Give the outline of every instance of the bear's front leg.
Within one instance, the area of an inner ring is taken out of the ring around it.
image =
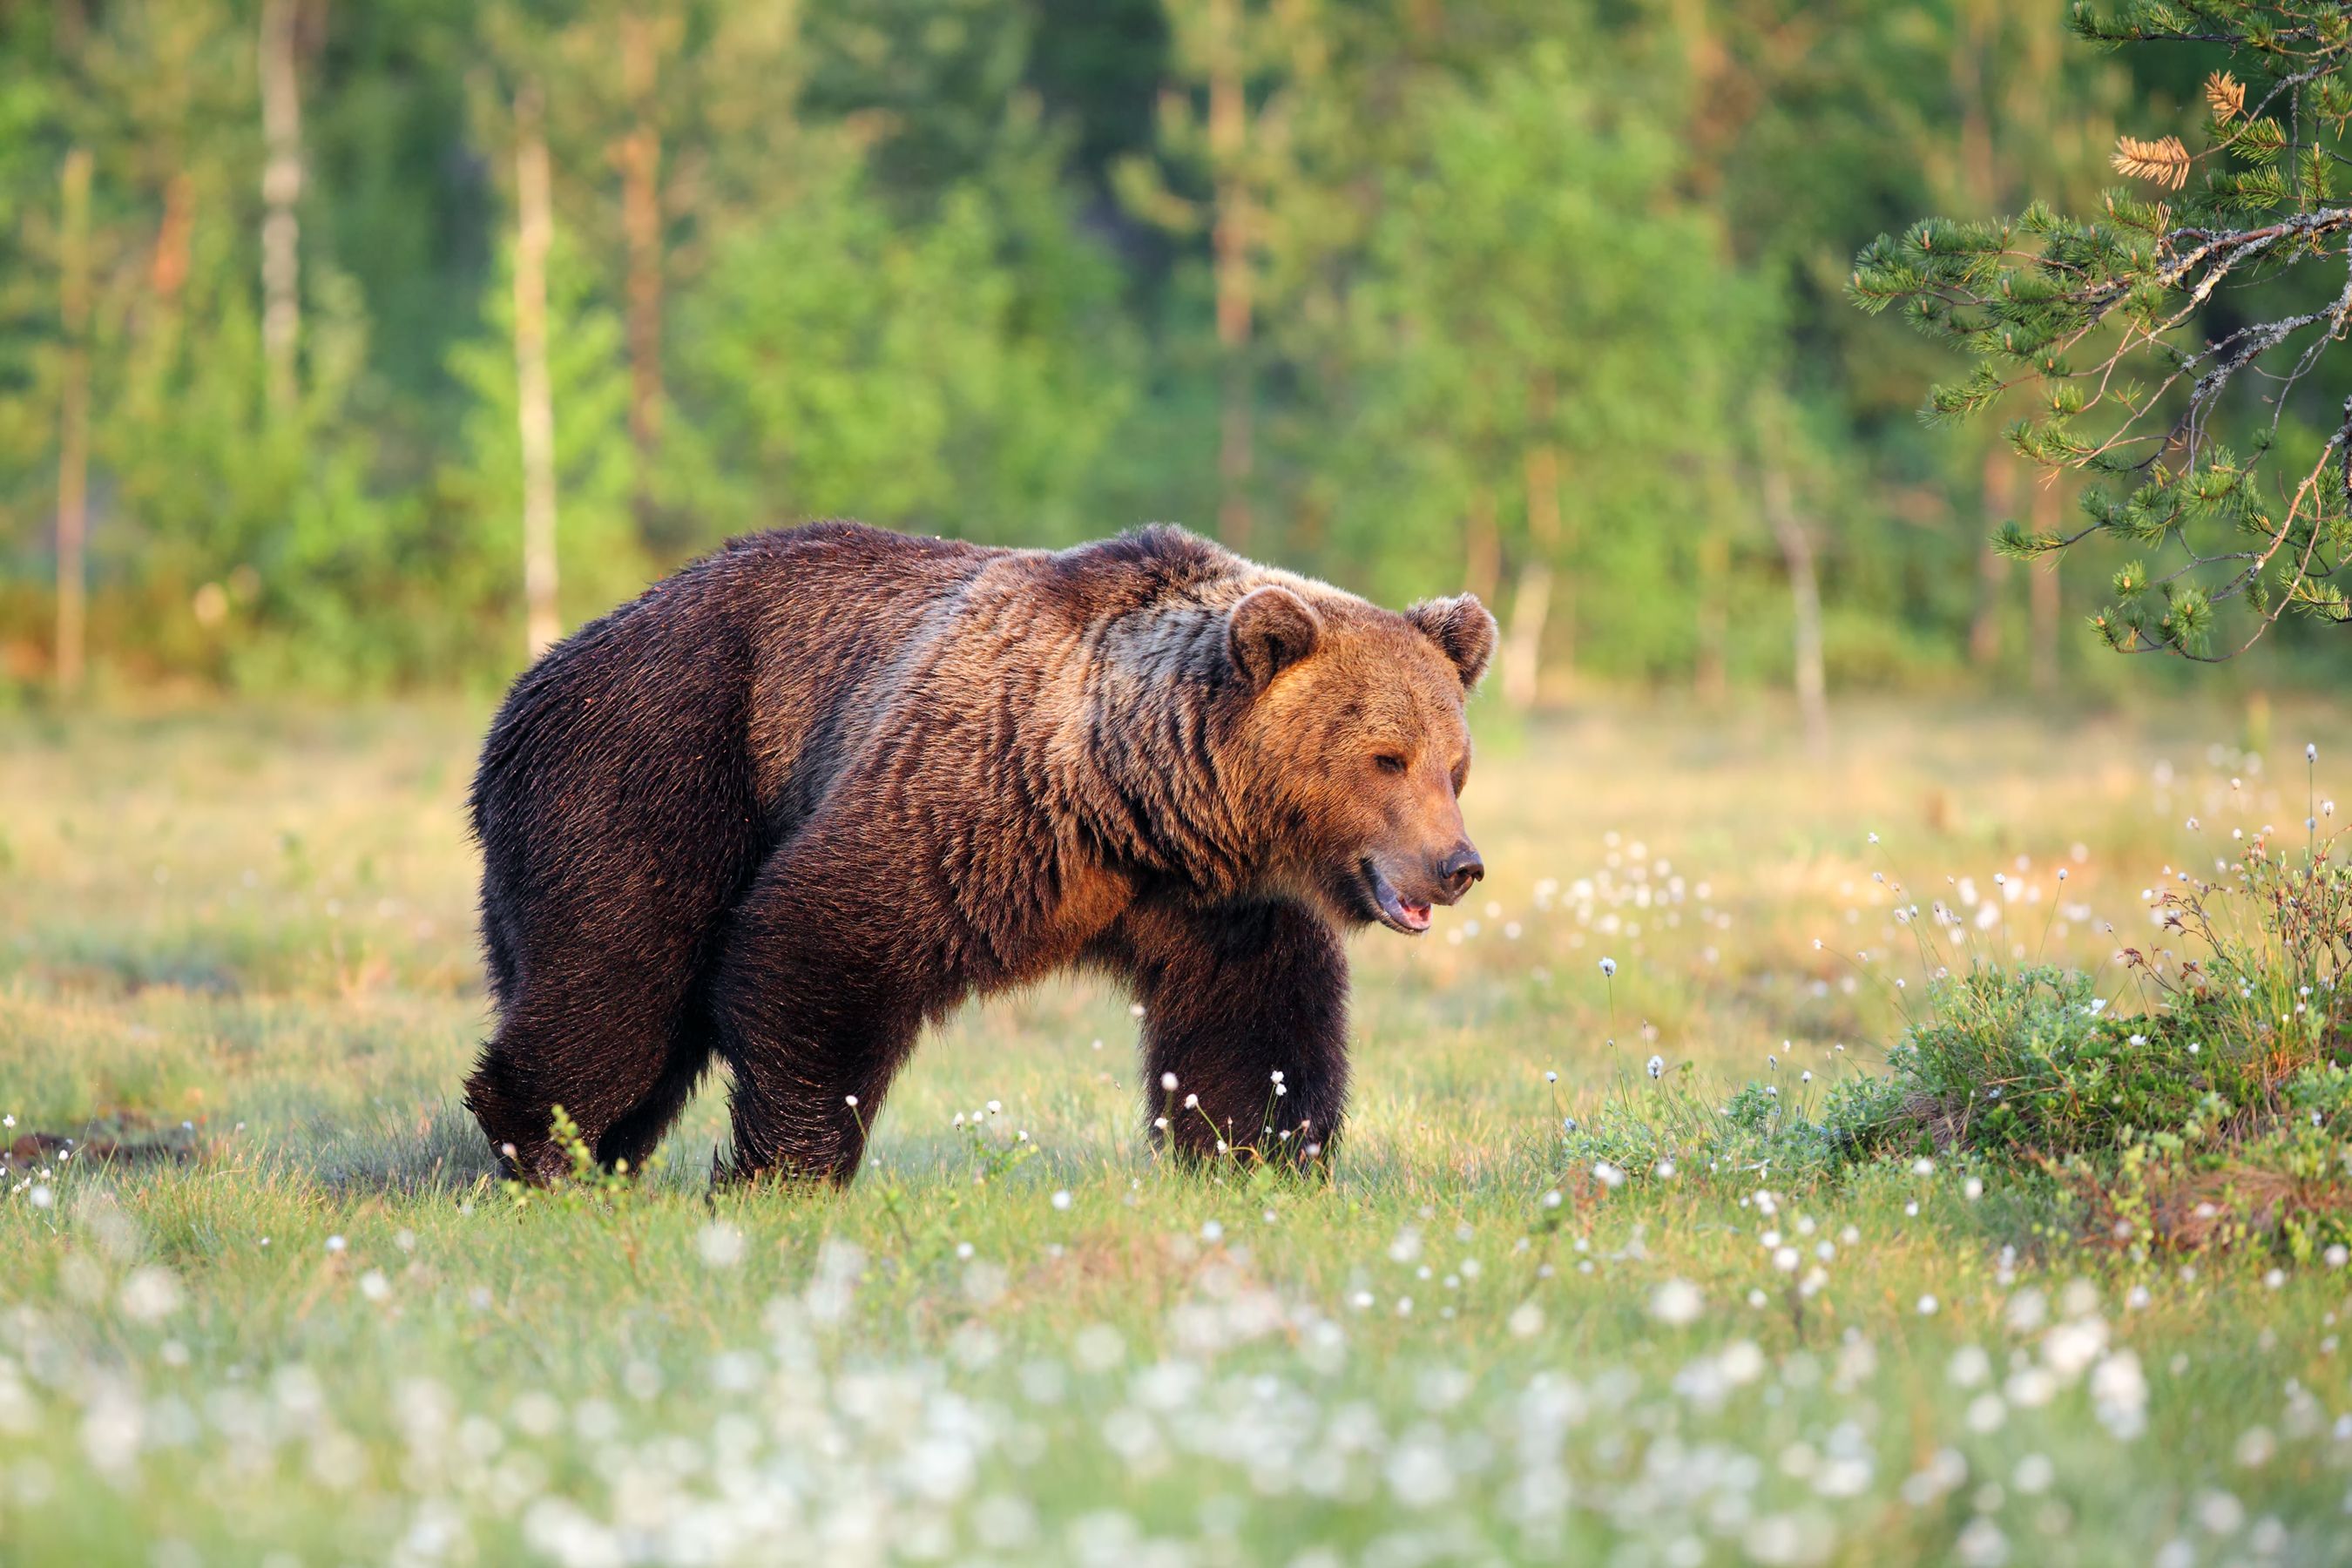
[[[1155,902],[1131,910],[1105,946],[1143,1007],[1144,1093],[1155,1141],[1193,1158],[1246,1148],[1286,1163],[1317,1161],[1328,1152],[1340,1129],[1345,1098],[1348,968],[1340,939],[1320,918],[1287,900],[1253,900],[1202,906]]]

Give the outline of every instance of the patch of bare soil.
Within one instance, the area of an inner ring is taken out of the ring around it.
[[[131,1112],[117,1112],[92,1121],[76,1133],[37,1130],[21,1132],[0,1153],[0,1172],[17,1173],[53,1164],[69,1155],[71,1162],[95,1162],[132,1165],[193,1163],[199,1152],[199,1131],[192,1125],[158,1126],[152,1119]]]

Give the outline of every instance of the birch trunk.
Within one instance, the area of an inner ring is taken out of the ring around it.
[[[551,399],[547,354],[547,261],[551,240],[550,172],[538,89],[530,86],[518,95],[516,105],[518,219],[514,279],[515,346],[518,380],[518,416],[522,464],[524,588],[528,650],[534,659],[561,636],[557,600],[557,494]]]
[[[1496,603],[1501,570],[1500,543],[1495,495],[1491,489],[1480,486],[1472,493],[1466,516],[1465,579],[1465,588],[1489,605]]]
[[[1556,447],[1541,441],[1529,450],[1524,467],[1528,495],[1528,557],[1521,571],[1514,595],[1503,665],[1503,692],[1509,704],[1523,712],[1532,710],[1539,697],[1543,637],[1553,598],[1553,560],[1559,536],[1559,460]]]
[[[1697,554],[1697,601],[1696,614],[1696,644],[1694,685],[1698,699],[1710,704],[1721,700],[1727,692],[1727,650],[1728,580],[1730,563],[1730,541],[1720,525],[1711,525],[1700,539]]]
[[[627,335],[631,374],[630,429],[636,462],[635,502],[641,527],[653,511],[652,474],[660,437],[664,404],[661,352],[665,279],[660,177],[662,143],[654,111],[660,53],[652,26],[644,16],[633,12],[623,17],[621,37],[623,80],[635,122],[618,150],[623,183],[623,224],[628,250]]]
[[[1787,470],[1773,454],[1767,453],[1761,477],[1762,500],[1767,517],[1781,550],[1791,593],[1793,627],[1794,686],[1808,748],[1817,759],[1828,753],[1830,736],[1818,572],[1811,534],[1798,515]]]
[[[268,401],[272,414],[282,418],[292,411],[297,399],[299,327],[299,220],[296,208],[303,187],[299,87],[296,58],[297,0],[263,0],[259,27],[258,59],[265,153],[262,189],[264,214],[261,230],[263,303],[262,331]]]

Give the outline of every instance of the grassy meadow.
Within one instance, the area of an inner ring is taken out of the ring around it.
[[[1490,723],[1465,805],[1491,874],[1427,939],[1357,939],[1353,1120],[1328,1185],[1163,1169],[1143,1144],[1126,999],[1094,983],[1065,982],[970,1009],[927,1044],[882,1110],[874,1157],[849,1194],[707,1191],[724,1109],[714,1082],[641,1184],[521,1196],[499,1189],[455,1089],[486,1020],[460,805],[482,711],[452,707],[0,719],[0,1563],[1014,1563],[1357,1565],[1568,1560],[1621,1564],[2323,1563],[2352,1554],[2352,1394],[2339,1342],[2352,1274],[2321,1258],[2131,1250],[2058,1222],[2030,1184],[1954,1160],[1882,1163],[1837,1178],[1691,1159],[1630,1173],[1570,1158],[1564,1124],[1613,1110],[1674,1127],[1754,1079],[1799,1113],[1844,1076],[1877,1070],[1925,991],[1894,883],[1953,906],[1978,955],[2078,962],[2125,1012],[2142,1000],[2113,952],[2149,927],[2143,891],[2219,835],[2305,816],[2304,742],[2348,755],[2341,710],[2258,715],[2214,707],[2040,718],[1892,702],[1843,710],[1833,756],[1809,759],[1782,711],[1601,705],[1522,731]]]

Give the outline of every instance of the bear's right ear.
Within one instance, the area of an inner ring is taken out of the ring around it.
[[[1457,596],[1426,601],[1414,605],[1405,612],[1408,620],[1438,645],[1455,667],[1465,693],[1475,688],[1488,665],[1499,635],[1495,618],[1475,595],[1465,594]]]
[[[1322,627],[1320,616],[1297,595],[1279,585],[1268,585],[1250,592],[1232,608],[1228,625],[1228,647],[1234,663],[1257,690],[1263,690],[1276,676],[1313,653],[1319,643]]]

